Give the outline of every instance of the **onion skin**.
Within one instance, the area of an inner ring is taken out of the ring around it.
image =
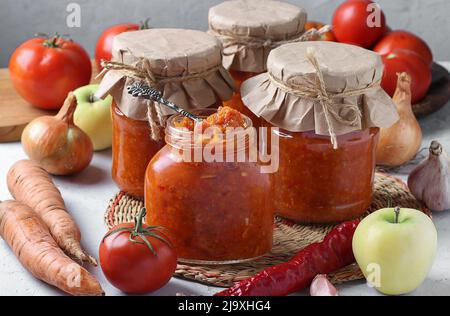
[[[429,157],[419,164],[410,174],[408,178],[408,186],[411,192],[417,199],[425,204],[427,208],[433,211],[441,211],[450,210],[450,158],[443,149],[440,143],[433,141],[430,146],[430,152]]]
[[[55,116],[46,116],[40,117],[34,120],[27,125],[22,134],[22,145],[25,152],[31,160],[36,162],[49,173],[55,175],[69,175],[77,173],[86,168],[91,162],[93,155],[93,145],[88,135],[85,133],[73,123],[73,114],[76,108],[76,100],[72,93],[70,93],[59,113]]]
[[[378,165],[393,167],[400,166],[414,158],[414,157],[420,149],[422,141],[422,133],[421,128],[412,110],[411,101],[411,77],[406,73],[400,73],[398,77],[397,89],[392,99],[396,105],[400,119],[395,124],[388,128],[381,128],[380,135],[376,153],[376,161]]]

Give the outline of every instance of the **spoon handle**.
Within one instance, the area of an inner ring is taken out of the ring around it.
[[[195,115],[181,108],[174,103],[167,100],[163,98],[161,93],[155,89],[146,85],[141,82],[135,82],[127,88],[128,93],[134,97],[139,97],[153,101],[164,105],[168,107],[176,112],[197,122],[201,122],[202,119]]]

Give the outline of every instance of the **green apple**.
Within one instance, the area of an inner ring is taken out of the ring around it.
[[[76,125],[89,135],[94,145],[94,151],[102,150],[111,147],[112,143],[112,131],[111,110],[112,98],[110,95],[104,99],[95,98],[94,94],[98,88],[98,84],[93,84],[84,86],[77,89],[73,92],[77,100],[77,107],[74,116],[74,121]]]
[[[385,208],[377,211],[364,218],[356,229],[353,239],[353,251],[357,262],[369,284],[374,287],[383,294],[394,295],[406,294],[418,288],[426,278],[435,258],[437,247],[437,234],[436,229],[431,219],[423,213],[417,210],[404,208]]]

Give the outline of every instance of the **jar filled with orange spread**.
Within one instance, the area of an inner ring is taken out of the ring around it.
[[[120,190],[137,197],[143,197],[144,193],[143,183],[144,183],[145,170],[150,159],[166,144],[162,137],[155,140],[150,137],[151,133],[149,125],[147,121],[132,119],[124,115],[113,101],[112,110],[113,136],[112,165],[112,176]]]
[[[224,101],[230,99],[235,88],[232,78],[222,65],[221,44],[217,38],[200,31],[177,29],[152,29],[123,33],[115,37],[113,43],[113,61],[105,65],[106,73],[99,87],[100,94],[111,94],[115,101],[112,107],[113,137],[113,149],[112,176],[120,190],[136,197],[144,197],[144,181],[146,167],[153,156],[165,145],[164,134],[166,119],[175,112],[157,103],[128,95],[126,87],[139,80],[162,92],[163,96],[186,110],[209,108],[217,108]]]
[[[147,169],[145,183],[145,204],[148,211],[146,220],[149,225],[161,225],[169,230],[180,261],[194,263],[223,264],[250,260],[263,255],[271,250],[273,230],[273,207],[270,174],[261,173],[259,161],[251,159],[250,150],[254,133],[251,120],[233,109],[222,107],[215,114],[210,111],[196,112],[205,118],[202,123],[195,124],[189,119],[178,116],[171,117],[168,121],[166,131],[166,146],[154,156]]]
[[[210,8],[209,13],[209,32],[221,40],[224,46],[223,55],[224,66],[229,69],[239,89],[242,82],[266,70],[267,57],[272,49],[287,41],[296,40],[303,34],[307,16],[306,11],[296,6],[284,2],[269,0],[234,0],[225,2]],[[235,109],[251,118],[255,127],[259,127],[260,119],[247,109],[242,102],[240,93],[236,92],[231,100],[223,104]]]
[[[273,137],[269,143],[270,150],[277,152],[279,159],[279,169],[273,174],[275,207],[278,214],[292,220],[309,223],[331,223],[354,219],[364,214],[371,202],[375,169],[375,153],[380,127],[388,127],[398,120],[398,115],[392,100],[380,86],[383,69],[380,57],[373,52],[354,46],[328,42],[307,42],[288,44],[273,50],[269,56],[267,73],[254,77],[243,83],[242,88],[243,101],[255,114],[264,118],[266,127],[270,128]]]

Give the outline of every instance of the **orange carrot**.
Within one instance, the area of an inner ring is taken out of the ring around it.
[[[46,225],[31,208],[17,201],[5,201],[0,203],[0,236],[5,240],[24,267],[32,273],[35,277],[66,292],[73,295],[103,295],[104,293],[98,281],[86,270],[72,260],[60,249],[51,235]]]
[[[72,258],[81,262],[86,262],[96,266],[98,262],[83,250],[80,242],[81,238],[81,234],[74,220],[67,211],[62,197],[59,190],[57,189],[48,173],[36,163],[30,160],[22,160],[15,163],[10,169],[7,176],[7,184],[10,192],[15,200],[27,205],[36,212],[47,226],[54,239],[64,252]]]

